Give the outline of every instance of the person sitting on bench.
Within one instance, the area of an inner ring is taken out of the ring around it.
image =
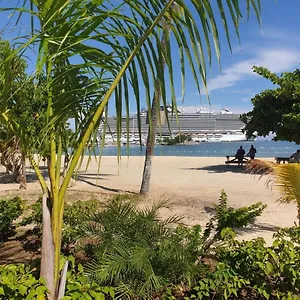
[[[294,159],[292,160],[299,163],[300,159],[300,150],[299,149],[289,157],[292,159]]]
[[[244,154],[245,156],[245,151],[241,145],[240,147],[237,151],[235,156],[238,160],[238,166],[242,165],[243,164]]]

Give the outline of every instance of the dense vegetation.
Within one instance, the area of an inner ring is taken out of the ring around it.
[[[24,201],[19,197],[15,197],[11,199],[0,199],[0,242],[4,239],[10,234],[14,232],[14,227],[13,222],[17,220],[16,219],[22,215],[24,208]]]
[[[66,254],[70,253],[70,248],[75,256],[78,251],[85,253],[85,258],[83,266],[70,256],[61,259],[61,269],[66,259],[71,263],[67,276],[65,299],[284,299],[289,300],[298,299],[300,291],[300,228],[296,227],[279,230],[275,235],[275,240],[271,246],[267,246],[261,238],[249,241],[236,241],[235,229],[252,226],[256,217],[262,213],[265,205],[258,203],[248,207],[236,208],[228,207],[227,195],[222,191],[219,201],[214,207],[213,215],[204,229],[198,225],[191,227],[184,226],[182,218],[171,216],[165,220],[158,217],[159,210],[166,203],[157,203],[150,207],[141,209],[133,202],[119,195],[103,206],[96,201],[79,201],[67,206],[64,220],[63,241],[63,248]],[[3,299],[45,299],[46,287],[43,279],[38,279],[38,270],[35,263],[32,267],[21,264],[0,266],[0,294]],[[33,223],[41,227],[41,200],[29,208],[31,213],[21,221],[20,225]],[[14,208],[4,208],[4,213],[19,215],[19,207]]]

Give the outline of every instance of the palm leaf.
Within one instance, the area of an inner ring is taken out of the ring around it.
[[[272,162],[268,162],[254,159],[247,166],[248,171],[254,174],[260,173],[264,175],[265,174],[270,174],[271,176],[267,182],[268,185],[271,184],[275,186],[279,191],[281,195],[278,201],[285,203],[296,202],[298,209],[298,217],[300,223],[300,164],[295,163],[285,164],[276,164]]]

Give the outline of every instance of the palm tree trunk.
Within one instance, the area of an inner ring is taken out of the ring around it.
[[[26,189],[27,187],[26,170],[26,159],[25,154],[22,150],[21,152],[21,166],[20,179],[19,183],[20,183],[19,189]]]
[[[155,82],[155,89],[152,101],[151,110],[151,120],[149,120],[149,124],[147,140],[145,158],[144,167],[141,186],[140,190],[140,194],[144,195],[148,194],[150,186],[151,173],[152,169],[152,160],[154,151],[155,141],[156,141],[157,123],[158,116],[157,113],[157,106],[160,106],[161,92],[160,83],[158,77]],[[163,50],[165,48],[165,35],[163,35],[161,42]],[[164,72],[165,62],[162,58],[161,68],[161,72]],[[152,125],[152,131],[150,125]]]
[[[142,182],[140,190],[140,194],[145,195],[149,192],[150,183],[152,166],[152,161],[155,143],[156,138],[157,124],[157,105],[160,103],[161,93],[158,79],[157,81],[156,79],[156,86],[155,91],[152,102],[151,113],[152,113],[151,117],[152,131],[150,124],[148,129],[148,133],[145,158]]]

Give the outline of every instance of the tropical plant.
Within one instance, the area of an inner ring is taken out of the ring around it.
[[[253,106],[253,110],[241,116],[241,120],[245,123],[245,130],[248,137],[252,137],[254,135],[265,136],[270,133],[275,133],[274,140],[283,141],[288,141],[300,143],[300,135],[298,129],[300,125],[300,70],[298,69],[292,72],[286,72],[279,76],[262,67],[254,67],[254,72],[272,82],[275,86],[275,88],[266,90],[256,95],[251,99]]]
[[[282,196],[277,200],[283,203],[288,203],[295,202],[297,206],[298,211],[297,216],[300,225],[300,166],[298,163],[282,164],[276,164],[271,162],[259,160],[252,160],[247,166],[248,170],[253,173],[256,173],[262,171],[266,174],[270,174],[272,176],[267,180],[268,184],[271,184],[278,188]]]
[[[24,299],[29,300],[33,299],[40,300],[44,300],[46,296],[47,289],[43,280],[36,279],[33,273],[35,270],[30,268],[30,266],[26,266],[23,264],[16,264],[18,265],[10,264],[12,265],[0,266],[0,295],[1,299],[5,300],[9,300],[13,299],[18,300],[22,300]]]
[[[85,201],[77,201],[73,203],[69,204],[70,203],[65,204],[65,210],[63,219],[62,242],[62,248],[64,253],[69,252],[75,250],[75,245],[80,237],[85,236],[85,230],[84,223],[89,220],[91,215],[100,210],[102,206],[100,202],[96,200],[89,200]],[[42,231],[43,214],[42,211],[42,198],[38,198],[40,199],[27,208],[31,212],[23,218],[19,224],[19,225],[24,226],[31,224],[32,225],[36,225],[35,230],[35,234],[41,237]]]
[[[19,197],[13,197],[15,198],[0,199],[0,241],[5,237],[10,234],[13,228],[13,223],[16,219],[22,215],[24,208],[24,201]]]
[[[154,92],[151,105],[151,119],[149,119],[149,124],[145,155],[144,168],[142,177],[142,181],[140,189],[140,194],[145,195],[149,192],[151,175],[152,163],[153,156],[154,152],[154,148],[156,140],[157,127],[159,119],[160,109],[161,91],[159,75],[164,73],[165,67],[166,62],[163,56],[161,62],[161,71],[157,75],[154,85]],[[164,20],[162,21],[162,25],[164,29],[161,40],[162,49],[163,53],[167,51],[166,46],[166,40],[170,38],[170,33],[169,24],[171,19],[168,20],[168,15],[166,15]],[[175,10],[179,7],[174,4],[171,10]]]
[[[90,216],[83,227],[82,236],[88,243],[85,249],[94,261],[87,266],[87,272],[91,278],[100,284],[115,286],[117,295],[136,297],[146,299],[155,293],[160,293],[167,285],[179,285],[183,282],[190,287],[207,271],[208,266],[205,260],[215,257],[220,245],[235,236],[231,228],[239,226],[243,227],[252,223],[255,217],[261,214],[264,207],[260,204],[254,207],[253,206],[235,209],[228,208],[225,200],[216,206],[217,213],[210,221],[203,232],[200,225],[189,227],[177,223],[181,220],[175,216],[163,220],[159,218],[159,211],[165,203],[158,203],[149,208],[141,209],[136,204],[122,200],[117,197],[107,204],[104,209]],[[221,199],[225,199],[226,195],[223,191]]]
[[[37,269],[30,266],[26,266],[23,264],[11,264],[4,266],[0,266],[0,297],[4,300],[42,300],[46,299],[47,288],[43,279],[38,279]],[[66,291],[65,296],[61,299],[66,300],[81,299],[79,300],[104,299],[114,299],[115,290],[111,287],[103,287],[98,285],[94,282],[90,282],[83,272],[83,266],[80,264],[75,265],[75,259],[71,256],[66,257],[70,263],[70,267],[66,279]],[[66,259],[62,258],[61,262],[63,263]]]
[[[216,214],[215,218],[217,222],[217,230],[220,234],[223,229],[228,228],[242,228],[254,223],[255,219],[262,214],[263,210],[268,206],[260,202],[247,206],[238,208],[228,207],[227,200],[227,195],[223,189],[219,199],[219,203],[215,205]]]
[[[93,215],[87,224],[84,235],[90,242],[87,249],[92,256],[94,262],[87,264],[87,274],[100,285],[111,285],[116,286],[116,293],[121,297],[138,297],[142,299],[146,299],[169,283],[179,283],[183,280],[188,283],[194,282],[200,275],[206,267],[201,262],[194,264],[202,250],[201,226],[190,228],[181,225],[176,228],[181,218],[172,216],[164,220],[159,218],[158,213],[165,203],[158,203],[149,208],[140,209],[134,204],[114,199],[106,205],[104,210]]]
[[[260,202],[247,206],[238,208],[228,207],[227,198],[227,194],[222,189],[218,204],[214,204],[213,215],[207,224],[205,229],[203,233],[203,249],[207,250],[211,249],[212,245],[219,241],[230,239],[236,236],[235,230],[241,228],[247,227],[253,224],[256,218],[261,215],[266,206]]]
[[[299,227],[295,227],[280,229],[274,236],[275,240],[271,246],[267,246],[262,238],[258,238],[250,241],[238,241],[234,238],[228,239],[226,244],[218,246],[213,262],[210,262],[210,268],[195,285],[187,289],[182,288],[180,297],[177,296],[176,289],[167,289],[164,299],[217,299],[221,300],[232,299],[255,299],[259,300],[266,299],[276,299],[295,300],[299,299],[300,285],[299,277],[300,271],[299,257],[300,251],[299,242],[300,240]]]
[[[0,57],[2,72],[10,73],[4,76],[3,80],[0,84],[0,90],[2,91],[0,99],[0,110],[1,114],[5,109],[10,109],[9,105],[6,106],[5,97],[11,96],[13,94],[24,95],[24,86],[27,79],[25,74],[26,64],[25,60],[16,55],[12,59],[8,60],[6,59],[12,54],[12,50],[8,41],[0,40]],[[2,121],[0,124],[0,163],[6,167],[7,173],[12,172],[14,181],[20,183],[20,189],[26,188],[26,174],[25,155],[23,150],[22,152],[22,146],[17,136],[11,126]],[[22,91],[19,91],[20,86],[23,86]],[[8,85],[10,89],[6,88]]]
[[[171,49],[171,40],[166,39],[166,51],[162,51],[160,33],[166,31],[160,24],[167,14],[175,22],[170,24],[170,31],[174,36],[172,43],[178,44],[181,60],[183,79],[185,70],[185,61],[189,63],[197,85],[200,90],[199,77],[206,81],[206,66],[204,56],[205,49],[211,62],[211,38],[212,36],[218,59],[220,54],[219,35],[219,27],[216,21],[216,14],[209,0],[195,1],[170,0],[158,1],[127,1],[117,2],[98,0],[94,1],[86,0],[50,0],[44,1],[26,0],[12,8],[3,8],[2,11],[10,9],[18,22],[27,15],[31,21],[32,30],[26,37],[22,37],[23,43],[10,54],[1,65],[2,100],[1,115],[9,124],[13,124],[16,132],[21,128],[8,109],[10,82],[6,80],[10,73],[6,66],[18,53],[26,51],[33,45],[37,52],[34,77],[39,78],[43,73],[45,77],[46,111],[46,120],[42,134],[43,138],[41,149],[37,149],[37,153],[48,152],[50,182],[48,186],[31,151],[27,155],[39,179],[43,192],[43,229],[41,271],[41,276],[45,278],[49,292],[49,299],[57,299],[59,285],[64,286],[60,279],[59,267],[64,205],[64,198],[68,185],[81,157],[93,135],[97,133],[97,129],[111,96],[115,95],[118,129],[118,140],[120,140],[120,129],[123,99],[127,116],[129,112],[130,90],[134,93],[139,114],[140,100],[139,88],[141,80],[145,87],[149,119],[151,119],[150,98],[151,84],[160,72],[160,86],[162,93],[162,101],[166,104],[166,92],[169,85],[173,107],[176,107]],[[62,139],[62,129],[71,117],[75,120],[75,135],[77,142],[70,156],[70,164],[65,176],[61,182],[61,160],[63,152]],[[237,34],[242,12],[240,3],[234,0],[228,0],[225,7],[222,1],[218,1],[217,10],[220,14],[221,22],[230,46],[229,25],[227,19],[231,19]],[[82,76],[87,75],[91,80],[85,88],[79,88],[71,83],[77,75]],[[260,13],[260,0],[245,0],[248,13],[252,7],[259,19]],[[168,73],[167,79],[160,71],[163,58],[166,62]],[[174,2],[182,9],[182,13],[171,9]],[[27,142],[21,137],[22,144]]]

